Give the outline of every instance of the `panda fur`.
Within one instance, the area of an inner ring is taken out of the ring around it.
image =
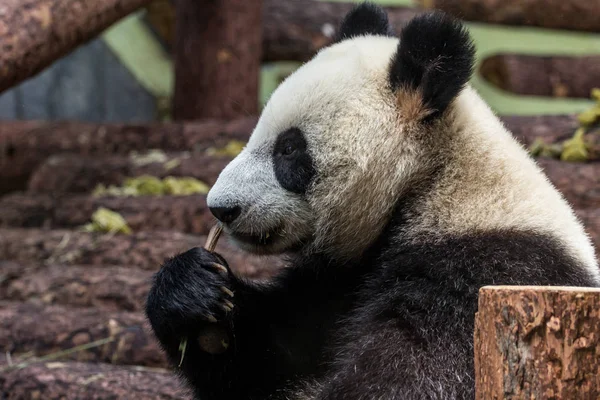
[[[474,399],[473,333],[478,291],[483,285],[545,285],[598,286],[599,272],[592,245],[569,205],[469,84],[475,51],[467,32],[460,23],[437,11],[416,17],[402,30],[399,40],[391,34],[386,14],[378,7],[367,3],[358,6],[343,20],[336,43],[324,49],[282,83],[269,100],[245,149],[224,169],[206,199],[213,213],[224,222],[226,233],[242,248],[258,254],[286,254],[290,265],[269,283],[252,283],[214,266],[227,264],[221,256],[196,247],[166,261],[154,280],[145,311],[164,350],[198,399]],[[196,338],[206,326],[221,326],[230,332],[231,342],[224,354],[203,353]],[[183,358],[179,346],[183,338],[188,340]]]

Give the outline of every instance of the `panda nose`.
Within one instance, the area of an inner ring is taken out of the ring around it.
[[[241,211],[241,207],[237,206],[232,207],[209,207],[212,214],[219,220],[224,223],[231,223],[240,215]]]

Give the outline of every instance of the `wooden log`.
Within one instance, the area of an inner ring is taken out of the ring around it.
[[[143,313],[109,312],[91,308],[73,308],[58,306],[49,306],[31,303],[20,303],[0,302],[0,351],[9,353],[17,360],[22,354],[30,352],[37,358],[51,354],[56,355],[57,359],[132,365],[140,365],[156,367],[168,366],[165,355],[160,350]],[[66,352],[59,357],[58,352]],[[77,347],[89,345],[89,348]]]
[[[502,54],[485,59],[480,66],[481,75],[493,84],[502,89],[516,94],[555,97],[570,97],[589,98],[591,90],[600,84],[600,56],[562,57],[557,56],[545,57],[510,54]]]
[[[177,176],[194,177],[212,186],[222,169],[231,161],[231,157],[219,156],[210,156],[203,153],[171,153],[166,156],[165,161],[155,162],[141,164],[132,157],[124,156],[104,156],[91,158],[85,156],[70,154],[63,154],[50,157],[33,173],[28,184],[28,192],[35,193],[91,193],[99,183],[106,185],[122,185],[126,178],[147,175],[163,178],[169,176]]]
[[[196,120],[204,118],[219,118],[226,119],[256,114],[258,110],[258,97],[262,24],[262,0],[176,0],[176,28],[174,48],[175,80],[173,103],[173,119],[178,120]]]
[[[257,121],[256,117],[248,117],[230,121],[209,120],[197,123],[101,124],[74,122],[8,121],[0,122],[0,194],[12,190],[21,190],[25,188],[27,180],[34,169],[50,155],[70,152],[88,156],[97,155],[127,155],[134,151],[140,152],[151,149],[160,149],[164,151],[201,151],[214,146],[222,146],[232,139],[246,141]]]
[[[328,2],[309,0],[282,1],[278,0],[264,0],[263,61],[279,61],[283,60],[296,61],[305,61],[311,58],[322,48],[330,44],[342,19],[357,4],[348,2]],[[418,9],[402,7],[386,7],[390,22],[397,32],[414,16],[418,13]]]
[[[596,399],[600,397],[600,338],[598,334],[600,330],[600,289],[592,288],[490,286],[482,288],[479,293],[479,305],[475,326],[475,350],[476,400],[515,399]]]
[[[36,266],[28,266],[16,263],[9,265],[2,265],[2,280],[0,280],[0,300],[21,301],[32,301],[48,305],[62,305],[74,307],[92,307],[105,311],[142,311],[151,283],[153,272],[129,267],[111,266],[76,266],[54,265],[43,268]]]
[[[521,26],[534,26],[553,29],[559,29],[600,32],[600,21],[597,17],[600,13],[600,5],[597,1],[581,0],[571,0],[567,1],[561,0],[419,0],[419,4],[428,9],[434,8],[442,10],[459,18],[470,21]]]
[[[54,61],[65,55],[77,47],[93,38],[115,22],[147,4],[151,0],[3,0],[0,15],[0,82],[0,92],[5,90],[40,72]]]
[[[0,260],[10,260],[19,264],[13,268],[19,269],[25,266],[34,266],[41,269],[45,265],[65,265],[126,266],[155,272],[165,259],[196,246],[202,246],[206,241],[206,237],[187,235],[174,231],[155,232],[140,232],[129,235],[111,235],[62,230],[24,229],[0,229]],[[252,256],[231,245],[225,236],[218,243],[216,249],[227,261],[235,273],[253,279],[264,279],[269,277],[284,265],[282,259],[274,256],[266,257]],[[3,266],[2,272],[9,270]],[[0,274],[1,279],[8,279]]]
[[[36,363],[23,368],[9,370],[0,374],[0,397],[5,400],[61,399],[66,400],[95,399],[160,400],[181,400],[190,398],[186,390],[182,388],[172,372],[162,369],[73,362],[49,362],[45,363]]]

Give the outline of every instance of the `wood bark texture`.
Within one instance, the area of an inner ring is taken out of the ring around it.
[[[43,270],[45,265],[58,265],[62,266],[75,265],[89,265],[101,267],[110,266],[125,266],[150,271],[157,271],[165,258],[170,257],[194,247],[201,247],[207,237],[188,235],[172,231],[162,231],[138,232],[131,235],[112,235],[63,230],[25,229],[0,229],[0,260],[9,260],[19,264],[11,270],[27,268],[32,271]],[[235,273],[253,279],[265,279],[284,266],[281,258],[273,256],[265,257],[253,256],[232,245],[225,236],[219,242],[215,251],[222,255]],[[12,275],[6,273],[1,279],[9,279]],[[1,270],[8,271],[8,266]]]
[[[475,349],[476,400],[523,399],[572,399],[591,400],[600,398],[600,377],[598,373],[600,362],[600,289],[545,287],[482,287],[479,297],[479,309],[476,317],[475,332]]]
[[[111,185],[122,185],[127,178],[148,175],[163,178],[169,176],[194,177],[212,186],[221,171],[231,161],[231,157],[221,156],[210,156],[203,153],[186,153],[168,153],[165,161],[139,164],[134,158],[126,156],[102,156],[91,158],[85,156],[70,154],[57,155],[49,158],[33,173],[28,184],[28,192],[35,193],[91,193],[98,184]]]
[[[600,56],[564,57],[555,56],[551,57],[544,57],[509,54],[502,54],[485,59],[480,66],[480,72],[484,78],[503,90],[522,95],[529,95],[553,97],[570,97],[589,98],[592,89],[600,85]]]
[[[440,9],[464,20],[484,22],[497,24],[535,26],[546,28],[596,32],[600,32],[600,4],[596,1],[580,0],[447,0],[418,0],[424,8],[435,8]]]
[[[173,104],[173,119],[178,120],[196,120],[204,118],[220,118],[224,119],[256,114],[258,110],[258,97],[262,24],[262,0],[175,0],[176,35],[174,47],[175,81]]]
[[[0,193],[15,190],[24,189],[31,172],[50,155],[69,152],[87,156],[114,155],[127,155],[134,151],[139,152],[152,149],[160,149],[164,151],[202,151],[210,147],[218,147],[226,145],[232,139],[246,141],[258,120],[254,117],[246,117],[231,121],[209,120],[203,122],[182,124],[174,123],[131,124],[99,124],[75,122],[7,121],[0,124]]]
[[[0,397],[5,400],[32,400],[45,399],[78,400],[86,399],[93,400],[124,399],[131,400],[186,400],[191,399],[186,390],[182,388],[173,374],[169,371],[158,369],[75,362],[48,362],[30,365],[24,368],[11,370],[0,374]]]
[[[53,62],[94,37],[120,19],[149,3],[151,0],[2,0],[0,15],[0,83],[0,92],[9,88],[38,73]]]

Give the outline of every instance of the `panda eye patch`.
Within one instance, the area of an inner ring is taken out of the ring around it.
[[[308,144],[302,131],[297,128],[291,128],[279,134],[276,140],[273,153],[273,163],[276,177],[283,188],[292,192],[301,194],[305,192],[314,175],[314,171],[312,159],[307,150]]]
[[[275,155],[288,156],[294,155],[296,153],[300,153],[306,150],[306,142],[302,133],[298,128],[292,128],[282,133],[281,133],[277,139],[275,146]]]

